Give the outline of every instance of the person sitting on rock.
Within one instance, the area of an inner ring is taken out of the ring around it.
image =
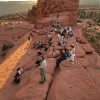
[[[43,53],[41,49],[37,52],[37,55],[41,56]]]
[[[72,27],[69,27],[69,36],[73,36]]]
[[[58,57],[56,63],[58,67],[60,65],[58,64],[62,61],[67,59],[67,55],[65,51],[66,50],[63,50],[61,56]]]
[[[40,49],[41,48],[41,44],[42,44],[39,40],[39,43],[37,45],[37,49]]]
[[[24,73],[24,72],[23,68],[20,68],[20,66],[17,70],[19,74],[20,75]]]
[[[19,84],[20,82],[20,77],[19,73],[16,73],[14,77],[14,81],[13,79],[14,84]]]
[[[20,78],[21,74],[25,73],[24,72],[23,68],[21,68],[19,67],[16,71],[16,73],[14,77],[14,82],[13,80],[14,84],[19,84],[20,82]]]
[[[48,45],[48,46],[52,46],[50,45],[52,44],[49,40]]]
[[[59,47],[61,44],[61,35],[62,34],[58,33],[58,43]]]
[[[48,36],[48,40],[51,41],[52,40],[52,36],[49,32]]]
[[[54,32],[57,33],[57,25],[55,25],[57,24],[53,25],[54,28]]]
[[[44,47],[44,51],[47,51],[49,47],[49,44],[45,44]]]
[[[71,51],[70,64],[74,64],[75,58],[75,49],[74,45],[71,45],[71,50],[69,51]]]
[[[64,46],[65,42],[64,40],[64,36],[62,35],[59,41],[60,45],[63,46]]]
[[[42,49],[44,47],[44,43],[42,41],[41,46]]]

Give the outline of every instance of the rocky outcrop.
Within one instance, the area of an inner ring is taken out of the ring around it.
[[[67,18],[70,25],[71,24],[75,24],[76,22],[77,12],[79,5],[79,0],[38,0],[38,2],[35,8],[33,6],[32,10],[29,11],[28,15],[28,19],[31,20],[33,19],[33,22],[37,20],[34,20],[34,17],[40,18],[46,16],[52,16],[54,14],[63,13],[61,12],[66,12],[67,14],[66,18],[65,19]]]
[[[43,15],[47,14],[56,13],[70,11],[76,11],[78,8],[79,0],[70,0],[72,1],[68,0],[38,0],[37,7],[37,12],[40,16]]]

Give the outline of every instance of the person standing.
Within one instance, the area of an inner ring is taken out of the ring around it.
[[[40,80],[39,84],[44,84],[45,80],[46,82],[45,70],[47,62],[46,61],[43,56],[42,59],[42,63],[40,67],[40,71],[41,81]]]

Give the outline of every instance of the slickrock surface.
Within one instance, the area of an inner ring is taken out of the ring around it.
[[[9,40],[15,44],[15,45],[9,52],[2,63],[0,65],[0,100],[100,100],[100,57],[82,35],[82,30],[81,26],[75,25],[77,8],[78,6],[78,0],[39,0],[37,6],[38,7],[37,11],[39,15],[38,17],[38,21],[41,22],[31,26],[30,24],[24,28],[25,24],[25,23],[18,27],[23,27],[24,30],[18,31],[19,28],[15,26],[16,31],[15,32],[11,30],[4,31],[4,34],[6,31],[10,34],[10,38],[7,34],[7,39]],[[75,26],[72,26],[74,35],[72,37],[66,38],[66,43],[65,47],[61,46],[58,46],[58,38],[56,33],[52,32],[51,31],[52,37],[53,35],[52,44],[45,53],[44,51],[43,53],[43,57],[44,55],[47,61],[46,74],[46,82],[43,84],[39,84],[40,78],[40,72],[39,67],[35,68],[35,64],[37,51],[34,47],[33,49],[33,43],[37,43],[40,41],[46,43],[48,42],[47,38],[47,34],[49,33],[52,28],[52,24],[50,22],[50,18],[53,18],[53,20],[56,20],[56,14],[58,13],[58,9],[60,13],[61,11],[59,19],[63,25],[73,24]],[[70,65],[69,60],[70,62],[70,57],[59,64],[59,66],[56,66],[56,59],[57,55],[60,55],[60,51],[64,48],[70,48],[71,47],[69,46],[73,44],[75,45],[76,52],[75,63]],[[24,71],[25,71],[22,75],[20,84],[16,85],[12,83],[15,72],[18,67],[23,67]],[[11,39],[12,35],[14,37],[18,37],[19,32],[20,33],[23,32],[20,39],[17,38],[17,41]],[[44,17],[43,16],[54,13],[52,17],[48,16]],[[32,35],[29,42],[28,37],[30,36],[30,32]],[[5,36],[1,34],[0,38],[0,40],[2,35],[5,40],[6,40]],[[66,19],[69,15],[71,19]],[[55,48],[55,52],[53,52],[54,50],[54,46]],[[33,15],[29,16],[32,18]],[[4,28],[3,26],[2,29]]]
[[[23,36],[11,51],[9,51],[8,57],[6,57],[4,62],[0,65],[0,100],[68,100],[100,100],[100,78],[99,80],[100,72],[100,57],[89,44],[86,40],[85,44],[76,41],[76,37],[80,36],[84,39],[83,35],[82,37],[82,32],[80,28],[73,27],[74,35],[73,37],[69,37],[66,41],[67,41],[66,48],[68,47],[69,49],[69,45],[73,43],[75,44],[76,51],[76,55],[75,62],[73,65],[69,63],[70,57],[66,60],[61,62],[59,66],[56,67],[56,52],[59,56],[60,50],[63,48],[58,46],[57,41],[57,35],[55,35],[52,32],[53,36],[52,44],[49,48],[44,54],[46,58],[47,62],[46,73],[47,81],[42,85],[39,84],[40,76],[40,72],[38,66],[35,70],[34,66],[36,51],[33,47],[33,50],[32,47],[33,43],[37,43],[40,40],[46,43],[47,41],[47,34],[43,34],[43,32],[44,28],[43,30],[39,28],[38,27],[36,32],[32,31],[33,36],[29,42],[28,39],[27,39],[30,33],[31,32],[29,32]],[[25,73],[21,76],[21,83],[18,85],[14,85],[10,82],[12,82],[15,71],[19,66],[24,66]],[[51,46],[55,46],[56,51],[52,56],[53,51],[53,47]],[[91,48],[92,52],[89,51]],[[85,52],[89,52],[89,54],[87,53]],[[89,48],[84,48],[87,47]]]

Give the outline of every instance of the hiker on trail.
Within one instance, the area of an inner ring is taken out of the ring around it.
[[[71,55],[70,60],[70,64],[74,64],[75,58],[75,49],[74,45],[71,45]]]
[[[41,81],[38,83],[43,84],[44,84],[45,80],[46,82],[45,70],[47,62],[46,61],[44,57],[42,57],[42,63],[40,67],[40,71]]]
[[[67,59],[67,55],[65,51],[66,50],[63,50],[61,56],[57,58],[56,64],[57,64],[58,67],[60,65],[58,64],[62,61]]]

